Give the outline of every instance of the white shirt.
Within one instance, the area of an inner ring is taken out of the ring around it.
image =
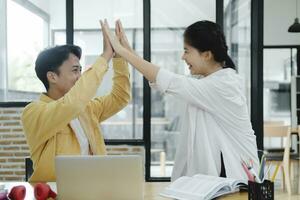
[[[184,175],[191,176],[198,173],[210,175],[219,176],[221,169],[221,161],[220,154],[222,153],[227,177],[239,179],[248,179],[241,165],[241,158],[247,160],[252,159],[254,162],[254,169],[257,171],[259,163],[257,153],[256,137],[251,124],[245,98],[242,87],[243,84],[239,75],[233,69],[227,68],[215,72],[203,78],[199,79],[176,74],[162,69],[159,70],[156,80],[155,87],[164,93],[173,95],[180,99],[185,103],[183,115],[181,120],[182,124],[180,138],[176,153],[175,162],[172,174],[172,181]]]
[[[89,155],[89,144],[88,140],[86,136],[79,120],[78,119],[77,117],[70,122],[70,125],[73,130],[74,131],[80,146],[81,151],[81,155]]]

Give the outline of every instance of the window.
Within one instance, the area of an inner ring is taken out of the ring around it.
[[[296,74],[296,65],[293,63],[296,63],[296,54],[297,50],[294,48],[264,48],[264,121],[282,121],[284,124],[289,125],[291,124],[291,97],[290,93],[291,87],[291,76]]]
[[[130,0],[126,1],[120,0],[116,0],[112,1],[108,0],[93,0],[87,4],[85,0],[74,0],[74,44],[78,45],[82,48],[83,54],[82,53],[81,63],[83,67],[91,65],[102,52],[103,39],[99,20],[106,18],[109,20],[109,24],[114,28],[115,20],[119,18],[121,19],[130,43],[135,50],[141,55],[143,54],[143,33],[142,29],[143,17],[142,13],[143,7],[143,2],[138,0]],[[105,139],[143,139],[143,78],[141,74],[136,72],[132,67],[129,67],[131,76],[132,96],[132,101],[122,110],[107,120],[101,123],[101,127]],[[112,84],[113,70],[111,66],[103,79],[103,81],[98,90],[97,95],[101,96],[107,94],[111,91]],[[58,33],[54,35],[58,37]],[[112,66],[112,61],[109,65]]]
[[[5,16],[7,29],[0,32],[1,41],[5,41],[2,47],[5,55],[6,61],[2,61],[1,69],[4,73],[0,75],[2,79],[1,101],[3,102],[16,101],[30,101],[37,98],[41,92],[46,91],[40,80],[37,78],[34,70],[36,57],[40,51],[47,47],[52,43],[51,39],[51,29],[64,23],[56,19],[61,16],[61,2],[51,1],[35,2],[39,5],[37,5],[28,0],[10,0],[5,2],[6,5],[3,9],[7,15]],[[60,6],[60,10],[55,8]]]
[[[13,1],[7,1],[7,30],[8,74],[8,86],[9,90],[14,91],[39,92],[43,91],[43,86],[40,81],[36,78],[34,68],[34,64],[33,62],[40,50],[47,46],[48,32],[48,22],[44,20],[39,16],[18,4]]]
[[[263,62],[264,71],[263,75],[264,81],[263,97],[264,99],[264,124],[291,125],[292,125],[292,111],[291,104],[292,99],[291,90],[291,82],[292,76],[297,75],[296,57],[297,53],[297,49],[292,47],[288,48],[284,48],[276,47],[269,46],[264,48],[264,64]],[[267,148],[281,147],[283,142],[282,138],[269,138],[265,137],[264,140],[264,147]],[[297,140],[295,137],[292,141],[292,148],[296,150],[297,146],[293,141]],[[296,113],[297,113],[296,108],[294,108]],[[295,118],[297,116],[293,116]]]
[[[229,49],[228,54],[232,59],[236,66],[237,72],[242,76],[244,81],[245,95],[247,99],[247,103],[249,112],[250,113],[250,105],[251,100],[250,96],[251,78],[251,32],[251,0],[240,1],[238,0],[224,0],[224,31],[227,43]]]

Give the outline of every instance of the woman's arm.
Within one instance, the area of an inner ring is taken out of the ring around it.
[[[103,31],[107,34],[112,46],[114,49],[116,53],[117,53],[125,59],[134,67],[145,76],[145,78],[151,82],[155,82],[159,69],[159,67],[143,59],[136,54],[131,48],[129,44],[126,36],[120,21],[118,20],[116,24],[116,28],[117,32],[116,32],[121,41],[114,35],[112,33],[106,20],[105,19],[104,24],[101,20],[102,28],[103,26]]]

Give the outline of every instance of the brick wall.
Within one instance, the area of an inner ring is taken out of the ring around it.
[[[21,108],[0,108],[0,181],[15,181],[24,180],[25,175],[25,171],[24,158],[29,156],[29,151],[27,143],[26,143],[22,128],[20,119],[20,115],[23,109]]]
[[[0,108],[0,181],[23,181],[25,177],[25,158],[29,156],[29,149],[25,139],[21,124],[20,116],[23,108]],[[144,159],[144,147],[138,146],[132,146],[124,145],[112,146],[108,145],[107,150],[109,155],[128,155],[126,154],[135,155],[141,155]]]

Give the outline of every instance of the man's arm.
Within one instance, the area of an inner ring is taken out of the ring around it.
[[[22,114],[22,121],[24,129],[28,142],[31,147],[32,151],[47,140],[55,135],[55,133],[61,129],[65,126],[82,111],[93,97],[94,96],[103,76],[107,70],[107,62],[103,57],[99,57],[96,62],[89,70],[85,72],[72,88],[71,88],[69,92],[59,99],[48,103],[42,102],[34,102],[26,106]]]
[[[114,74],[113,81],[113,85],[112,90],[110,94],[102,97],[98,97],[94,99],[90,102],[91,107],[99,122],[103,121],[115,114],[123,108],[129,103],[131,96],[130,92],[131,90],[130,85],[128,65],[126,61],[124,59],[120,58],[114,58],[113,61]]]

